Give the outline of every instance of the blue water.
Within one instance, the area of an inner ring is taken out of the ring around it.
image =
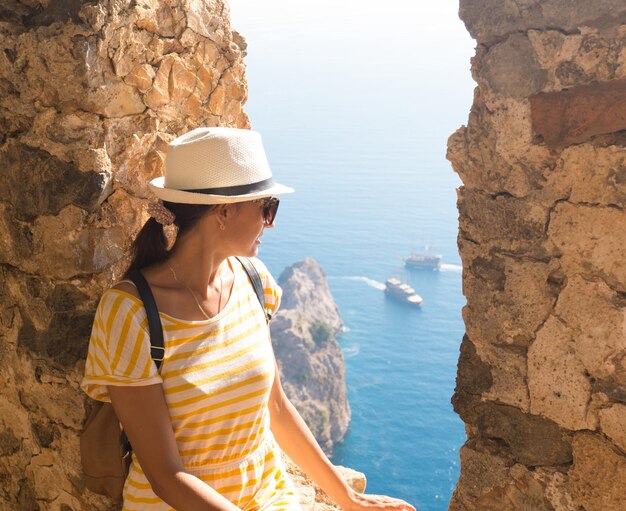
[[[402,497],[423,511],[445,511],[459,473],[458,451],[465,439],[464,426],[451,407],[460,342],[464,331],[462,317],[461,264],[456,245],[457,230],[456,187],[461,183],[445,158],[447,137],[466,120],[473,86],[468,71],[472,46],[456,17],[456,1],[407,3],[389,0],[389,9],[374,15],[393,18],[393,33],[383,37],[380,24],[370,27],[356,18],[370,4],[348,0],[340,4],[360,31],[351,35],[344,24],[335,28],[331,18],[316,20],[307,3],[267,2],[252,15],[252,1],[231,0],[232,23],[248,40],[247,72],[250,98],[246,108],[255,129],[261,132],[276,180],[294,187],[297,193],[282,197],[275,229],[265,230],[259,255],[277,277],[287,265],[309,256],[321,263],[347,329],[339,339],[346,361],[348,394],[353,416],[347,437],[334,451],[333,462],[364,472],[368,479],[367,491]],[[380,287],[392,275],[410,283],[425,300],[420,309],[413,309],[386,297]],[[426,244],[442,255],[445,265],[441,271],[405,270],[402,258]],[[431,9],[429,21],[436,24],[435,9],[442,9],[440,27],[416,29],[416,22],[400,9],[409,5]],[[300,26],[291,21],[299,8],[306,23]]]
[[[463,334],[460,261],[455,246],[456,229],[454,179],[450,174],[437,180],[436,166],[425,168],[408,153],[376,154],[375,145],[369,145],[351,154],[343,143],[341,154],[334,155],[338,148],[326,143],[325,155],[318,153],[313,161],[298,161],[290,152],[302,153],[295,140],[284,153],[285,161],[278,155],[272,163],[275,173],[297,189],[296,194],[282,199],[276,228],[264,234],[261,256],[276,275],[290,263],[305,257],[314,257],[323,267],[347,330],[339,339],[346,359],[348,395],[352,411],[352,420],[347,438],[334,451],[333,462],[360,470],[367,475],[369,492],[389,494],[406,499],[421,510],[445,510],[458,476],[458,449],[464,440],[464,426],[451,409],[450,400],[453,391],[459,344]],[[402,258],[418,247],[418,239],[429,241],[444,258],[443,271],[417,271],[404,268]],[[409,282],[425,300],[418,310],[387,298],[380,288],[390,275]],[[275,142],[272,130],[264,130],[269,146]],[[285,135],[277,134],[277,140],[283,140]],[[369,146],[372,152],[363,157]]]

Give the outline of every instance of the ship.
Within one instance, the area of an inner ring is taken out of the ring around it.
[[[410,256],[404,259],[405,265],[410,268],[427,269],[439,270],[441,265],[442,257],[441,255],[436,255],[428,253],[412,253]]]
[[[414,289],[407,284],[403,283],[394,277],[387,279],[385,286],[385,293],[410,305],[420,305],[424,300],[416,293]]]

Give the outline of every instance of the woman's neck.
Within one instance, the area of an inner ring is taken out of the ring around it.
[[[189,287],[201,297],[206,298],[209,289],[218,287],[225,278],[224,274],[227,270],[228,265],[226,261],[228,254],[219,249],[220,244],[215,240],[206,239],[199,236],[184,236],[177,240],[166,263],[179,283]]]

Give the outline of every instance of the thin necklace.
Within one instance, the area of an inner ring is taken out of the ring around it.
[[[198,308],[206,319],[212,319],[205,311],[198,300],[194,292],[187,284],[183,284],[189,292],[194,300]],[[223,285],[223,280],[220,274],[220,288],[218,300],[218,314],[221,309],[221,305]],[[174,278],[177,283],[181,283],[178,278],[172,266],[168,263],[168,267],[172,273]]]

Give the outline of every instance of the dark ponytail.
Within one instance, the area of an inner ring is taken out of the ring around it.
[[[142,226],[131,247],[132,259],[130,264],[125,273],[125,278],[133,269],[140,269],[165,260],[169,257],[168,242],[164,232],[163,226],[152,217]],[[190,229],[205,213],[215,208],[215,205],[182,204],[163,201],[163,205],[175,215],[174,225],[178,228],[177,233],[177,239]]]

